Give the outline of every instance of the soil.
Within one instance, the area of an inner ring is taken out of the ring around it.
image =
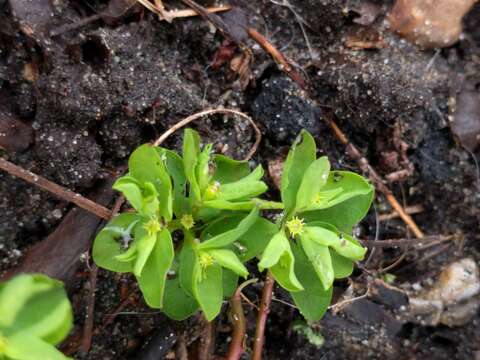
[[[301,89],[255,42],[246,39],[254,57],[248,67],[253,77],[246,87],[229,67],[230,57],[222,67],[212,63],[219,50],[225,46],[224,38],[200,17],[175,19],[169,24],[138,5],[114,21],[98,20],[51,38],[48,32],[106,10],[108,1],[38,1],[35,17],[18,11],[18,7],[34,6],[21,0],[0,0],[0,102],[13,116],[4,119],[0,110],[0,122],[20,121],[33,131],[33,137],[18,136],[18,143],[10,149],[0,141],[0,156],[83,195],[98,187],[98,182],[123,168],[130,153],[141,143],[152,141],[173,124],[200,109],[222,106],[235,108],[250,114],[262,130],[262,142],[251,162],[265,165],[284,156],[286,148],[303,127],[315,136],[320,153],[328,155],[334,167],[360,172],[358,164],[347,156],[344,145],[336,140],[323,118],[331,113],[350,140],[383,177],[399,170],[406,170],[406,177],[388,185],[403,204],[422,206],[422,211],[413,217],[421,229],[428,235],[456,235],[461,241],[426,249],[410,248],[402,263],[387,272],[396,276],[394,284],[403,289],[430,286],[444,266],[465,256],[480,262],[480,172],[477,159],[480,154],[479,137],[466,130],[468,142],[449,126],[454,118],[453,105],[464,106],[457,98],[480,95],[480,3],[464,18],[465,30],[459,42],[441,50],[424,50],[388,31],[384,18],[393,1],[367,0],[304,0],[236,2],[250,25],[266,36],[295,66],[308,81],[309,89]],[[320,347],[293,326],[302,320],[287,294],[276,286],[266,334],[265,359],[413,359],[427,356],[432,359],[480,359],[480,315],[478,311],[461,326],[429,325],[401,320],[397,311],[378,301],[363,298],[337,313],[331,312],[310,328],[325,339]],[[89,291],[90,264],[84,254],[70,289],[75,311],[75,331],[62,347],[77,359],[144,359],[177,358],[186,345],[193,359],[202,345],[203,324],[199,315],[179,324],[146,307],[138,295],[134,279],[100,270],[96,287],[95,330],[92,347],[86,355],[75,346],[82,334]],[[21,262],[26,251],[53,232],[73,206],[0,171],[0,272],[8,272]],[[245,157],[253,143],[255,134],[247,122],[218,114],[194,123],[205,141],[214,142],[216,150],[239,159]],[[362,239],[402,239],[412,236],[398,217],[379,221],[379,216],[393,211],[380,193],[374,207],[354,232]],[[337,301],[346,289],[361,296],[374,278],[383,278],[378,270],[392,264],[403,252],[401,248],[381,248],[373,254],[366,270],[359,266],[351,280],[336,283]],[[231,329],[226,305],[215,325],[213,354],[226,354]],[[480,107],[471,105],[468,112],[457,109],[455,121],[480,121]],[[245,304],[249,337],[253,337],[256,310]],[[245,295],[257,303],[262,283],[247,287]],[[374,45],[355,49],[348,40],[367,37]],[[171,137],[164,146],[180,149],[180,132]],[[174,1],[165,0],[172,8],[184,6]],[[116,311],[120,313],[110,321],[108,316]],[[228,25],[233,19],[221,14]]]

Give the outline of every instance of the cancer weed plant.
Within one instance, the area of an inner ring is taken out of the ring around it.
[[[72,313],[71,306],[61,282],[40,274],[21,274],[6,282],[0,284],[0,359],[17,360],[32,360],[36,359],[59,360],[69,359],[54,347],[61,342],[68,334],[72,326]]]
[[[249,274],[245,264],[257,257],[259,270],[269,269],[279,284],[291,293],[294,300],[306,318],[312,320],[320,318],[330,303],[333,280],[351,275],[354,261],[364,258],[365,250],[351,235],[352,227],[366,214],[373,198],[373,188],[364,178],[351,172],[331,171],[327,157],[316,159],[316,145],[311,135],[303,131],[289,153],[283,172],[281,192],[282,202],[265,201],[257,197],[267,191],[267,186],[262,180],[264,172],[260,165],[251,171],[247,161],[237,161],[222,155],[213,155],[211,143],[201,147],[198,133],[189,129],[185,131],[182,155],[164,148],[142,145],[133,152],[129,160],[129,172],[115,182],[114,188],[124,194],[134,211],[120,214],[108,223],[96,237],[93,248],[93,257],[98,266],[112,271],[134,273],[148,306],[160,309],[173,319],[182,320],[201,309],[209,321],[215,318],[220,311],[224,298],[232,295],[240,277],[247,278]],[[262,210],[281,210],[276,224],[261,216]]]

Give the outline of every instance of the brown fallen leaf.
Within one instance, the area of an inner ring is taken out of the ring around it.
[[[450,46],[457,41],[463,29],[462,20],[466,13],[470,10],[477,0],[397,0],[388,15],[388,19],[390,23],[390,28],[404,38],[425,48],[441,48]]]

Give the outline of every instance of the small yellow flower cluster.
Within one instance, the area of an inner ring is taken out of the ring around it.
[[[152,236],[156,234],[161,231],[162,227],[162,226],[158,220],[157,218],[152,217],[148,222],[144,224],[144,228],[147,232],[149,236]]]
[[[303,233],[304,221],[304,220],[295,216],[290,220],[286,222],[286,226],[292,237],[294,237]]]
[[[195,223],[191,214],[184,214],[181,219],[180,221],[183,227],[187,230],[192,229],[195,224]]]

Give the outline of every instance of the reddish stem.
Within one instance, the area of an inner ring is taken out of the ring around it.
[[[265,341],[265,337],[264,336],[268,314],[270,310],[270,304],[272,299],[273,293],[273,288],[275,281],[270,271],[268,271],[263,289],[262,294],[261,302],[257,318],[256,328],[253,351],[252,360],[262,360],[262,353]]]
[[[245,350],[244,347],[244,342],[246,330],[246,323],[243,308],[241,294],[241,288],[239,287],[234,294],[230,300],[231,313],[231,320],[233,324],[234,328],[231,341],[228,352],[224,360],[237,360],[241,357]]]

